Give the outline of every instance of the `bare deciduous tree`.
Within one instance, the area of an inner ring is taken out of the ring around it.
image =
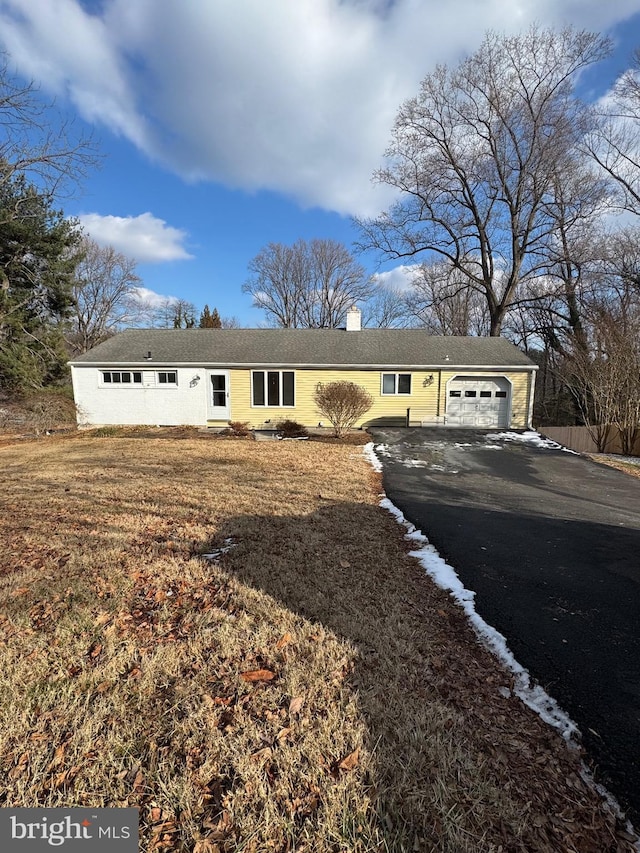
[[[619,79],[611,95],[601,107],[600,119],[584,138],[583,147],[603,171],[607,175],[613,180],[617,192],[615,203],[621,208],[640,216],[640,48],[634,54],[632,67]]]
[[[373,286],[366,276],[364,269],[341,243],[328,239],[315,239],[310,242],[299,240],[291,246],[271,242],[248,264],[253,276],[243,285],[243,291],[252,295],[254,306],[264,309],[270,322],[277,326],[288,328],[335,328],[343,322],[347,309],[356,303],[367,300],[373,292]]]
[[[136,287],[141,280],[136,273],[136,262],[120,253],[110,246],[102,247],[86,236],[81,241],[78,248],[79,259],[72,284],[73,307],[70,320],[71,328],[66,338],[74,354],[82,353],[95,346],[123,327],[139,320],[141,307],[137,294]]]
[[[362,326],[368,328],[409,328],[412,324],[412,319],[407,301],[407,292],[396,287],[392,287],[376,284],[376,288],[370,299],[362,304]]]
[[[165,297],[152,308],[150,321],[152,326],[160,328],[194,328],[196,325],[197,308],[193,303],[183,298],[169,297]]]
[[[440,261],[429,264],[422,264],[414,277],[412,286],[407,296],[408,307],[418,324],[434,334],[443,335],[488,335],[489,323],[485,300],[481,292],[459,270],[444,262]]]
[[[583,418],[599,450],[606,450],[611,428],[615,428],[620,438],[623,452],[630,453],[640,432],[640,300],[636,291],[625,280],[619,280],[593,298],[585,313],[589,339],[589,348],[579,347],[566,359],[563,370],[566,383],[575,397]]]
[[[0,182],[5,183],[20,175],[50,199],[59,197],[84,178],[88,170],[99,163],[95,145],[90,138],[73,136],[72,129],[51,106],[42,101],[33,82],[24,83],[11,73],[7,54],[0,54]],[[11,216],[11,210],[2,210],[2,221]]]
[[[456,270],[486,301],[491,336],[500,334],[502,323],[522,280],[539,272],[554,225],[548,206],[559,173],[576,158],[576,144],[588,129],[592,114],[574,98],[574,80],[581,70],[605,57],[611,48],[608,40],[596,34],[565,29],[560,32],[532,27],[527,33],[511,37],[489,33],[480,49],[454,69],[441,66],[423,80],[419,95],[401,106],[387,153],[388,165],[376,174],[377,180],[400,191],[400,200],[375,220],[361,220],[361,247],[379,249],[387,258],[409,258],[426,253],[440,258]]]

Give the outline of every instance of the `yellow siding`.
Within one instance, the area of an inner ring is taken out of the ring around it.
[[[355,426],[393,425],[405,426],[408,408],[419,410],[421,417],[435,423],[438,415],[445,415],[447,381],[455,376],[464,375],[508,376],[512,384],[512,413],[511,426],[519,429],[527,426],[530,371],[505,372],[497,371],[412,371],[411,395],[381,395],[381,370],[341,370],[295,369],[295,407],[251,407],[251,369],[231,369],[230,376],[231,421],[247,422],[251,427],[269,426],[281,420],[290,419],[309,427],[316,427],[320,422],[329,427],[326,417],[315,408],[313,394],[318,382],[349,381],[362,385],[373,397],[373,406]]]

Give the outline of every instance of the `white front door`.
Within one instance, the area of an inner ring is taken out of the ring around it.
[[[505,427],[509,426],[510,404],[510,384],[505,377],[470,377],[457,377],[448,383],[447,400],[447,424],[453,426],[492,427]]]
[[[229,420],[230,416],[229,371],[218,370],[210,370],[208,373],[208,420]]]

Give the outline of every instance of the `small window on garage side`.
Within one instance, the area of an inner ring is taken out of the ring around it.
[[[411,373],[382,373],[382,395],[411,395]]]
[[[470,389],[466,389],[463,395],[467,398],[474,398],[478,395],[477,394],[476,390]]]
[[[159,385],[177,385],[177,371],[158,371],[157,376],[157,380]]]
[[[480,397],[483,398],[491,398],[492,394],[493,393],[489,390],[481,390],[480,393]]]
[[[449,395],[452,398],[459,398],[463,395],[462,394],[461,390],[450,390]]]
[[[506,398],[507,396],[507,392],[503,390],[497,390],[495,394],[496,398]]]

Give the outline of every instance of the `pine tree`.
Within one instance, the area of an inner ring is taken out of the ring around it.
[[[222,322],[218,310],[214,306],[213,312],[210,311],[208,304],[206,304],[200,316],[199,327],[202,328],[222,328]]]
[[[80,230],[59,211],[52,209],[50,197],[29,184],[24,175],[0,181],[0,386],[17,390],[40,387],[63,377],[67,355],[64,344],[62,325],[73,303],[71,287],[80,237]]]

